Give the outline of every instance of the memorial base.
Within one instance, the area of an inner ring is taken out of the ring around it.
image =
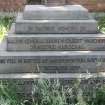
[[[15,92],[18,93],[18,94],[23,96],[28,99],[32,97],[32,93],[33,87],[36,85],[34,85],[37,81],[37,80],[41,79],[39,80],[50,80],[51,82],[56,81],[60,80],[59,81],[59,82],[61,85],[61,86],[63,85],[66,89],[67,87],[71,88],[76,85],[77,86],[78,84],[78,88],[84,89],[84,87],[88,87],[88,90],[90,87],[90,89],[96,86],[98,85],[96,84],[100,84],[100,86],[105,84],[105,73],[98,73],[100,74],[94,73],[91,74],[87,73],[81,73],[73,74],[75,73],[68,74],[70,73],[64,74],[41,74],[25,73],[21,74],[23,73],[19,74],[0,74],[0,81],[2,81],[2,86],[6,86],[8,83],[12,83],[13,86],[18,87]]]
[[[88,73],[86,72],[93,73],[104,72],[105,70],[105,52],[103,51],[83,51],[50,51],[32,52],[21,52],[11,52],[3,51],[3,49],[0,53],[0,72],[1,74],[6,73],[4,74],[11,73]]]
[[[2,44],[0,48],[0,79],[7,80],[17,81],[20,80],[24,83],[20,84],[21,89],[20,91],[24,93],[31,93],[33,80],[42,79],[49,79],[53,80],[56,79],[60,79],[61,82],[62,80],[63,85],[68,85],[73,86],[71,82],[78,79],[82,81],[81,86],[81,88],[83,84],[94,87],[93,80],[96,79],[95,83],[104,83],[105,79],[105,35],[99,33],[97,26],[97,21],[95,20],[89,15],[88,10],[81,6],[69,6],[69,5],[57,7],[49,7],[41,5],[41,6],[38,5],[34,6],[26,6],[26,7],[23,13],[18,15],[18,16],[15,23],[6,37],[6,43]],[[92,81],[92,85],[87,83],[91,83],[91,79]],[[28,7],[32,7],[31,9]]]

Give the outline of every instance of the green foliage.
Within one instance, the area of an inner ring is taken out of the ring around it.
[[[11,103],[9,99],[5,99],[2,97],[0,97],[0,105],[11,105]]]
[[[0,41],[1,41],[6,33],[10,27],[14,19],[13,17],[1,17],[0,20]]]
[[[11,81],[10,82],[6,81],[5,82],[1,81],[0,86],[0,103],[4,103],[5,104],[0,104],[1,105],[21,105],[22,101],[23,101],[23,97],[19,96],[17,93],[17,89],[16,84]]]
[[[15,18],[11,17],[5,16],[6,17],[1,17],[0,20],[0,25],[2,25],[8,29],[9,29],[14,19]]]
[[[53,81],[54,80],[50,80],[44,79],[46,80],[38,79],[40,80],[35,80],[32,89],[32,95],[31,99],[27,100],[26,101],[24,97],[20,97],[19,93],[18,95],[17,92],[17,86],[12,80],[11,82],[5,81],[5,84],[4,81],[1,81],[0,86],[0,105],[105,105],[105,87],[103,84],[99,84],[101,83],[95,85],[95,82],[93,80],[89,80],[89,83],[81,85],[81,81],[79,80],[78,80],[74,83],[70,84],[70,86],[66,86],[62,85],[60,81],[57,79]]]
[[[65,96],[66,92],[65,92],[63,87],[60,86],[60,82],[57,80],[56,79],[53,83],[49,80],[38,80],[37,82],[36,80],[33,86],[32,96],[34,97],[32,97],[33,101],[33,105],[62,105],[67,104],[66,101],[66,97]]]
[[[72,87],[69,86],[65,87],[64,86],[60,84],[59,80],[54,80],[56,81],[52,82],[49,80],[38,80],[36,83],[36,80],[33,86],[32,97],[33,102],[32,100],[32,102],[33,104],[31,105],[105,105],[105,86],[100,82],[101,83],[96,83],[96,79],[90,79],[86,84],[82,84],[81,86],[81,80],[76,80],[78,81],[73,84],[72,83]]]
[[[32,102],[33,104],[31,105],[87,105],[87,104],[84,100],[82,88],[81,90],[80,86],[80,81],[77,80],[73,85],[72,83],[72,87],[68,85],[69,86],[63,86],[58,79],[57,79],[53,81],[48,80],[44,80],[40,79],[40,80],[34,82],[32,94],[32,98],[33,102]]]
[[[101,32],[105,33],[105,16],[101,18],[100,19],[98,23],[98,27]]]
[[[102,87],[96,90],[95,93],[96,94],[93,100],[91,101],[92,105],[105,105],[105,87],[102,86]]]
[[[63,105],[67,104],[66,100],[66,96],[64,95],[66,95],[66,91],[64,91],[64,88],[60,86],[60,82],[57,80],[56,79],[53,83],[49,80],[38,80],[36,83],[36,80],[34,86],[33,84],[33,89],[32,93],[33,97],[32,96],[33,101],[33,105]]]

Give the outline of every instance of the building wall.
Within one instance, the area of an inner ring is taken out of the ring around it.
[[[9,11],[13,11],[22,10],[25,4],[26,4],[26,0],[0,0],[0,11],[7,11],[8,12]]]
[[[56,4],[57,5],[61,4],[59,5],[70,4],[80,4],[84,6],[90,10],[91,11],[95,11],[93,12],[98,11],[100,11],[105,12],[105,0],[47,0],[49,5],[55,4],[54,5]],[[22,10],[27,3],[26,1],[28,0],[0,0],[0,11],[15,11]],[[37,0],[32,0],[35,1]],[[37,1],[38,3],[38,0]]]
[[[91,11],[104,11],[105,13],[105,0],[67,0],[67,3],[76,4],[80,4],[84,6],[90,10]]]

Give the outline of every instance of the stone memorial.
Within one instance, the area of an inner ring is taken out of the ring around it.
[[[50,7],[42,5],[27,5],[22,13],[17,15],[16,22],[12,25],[11,29],[6,37],[6,46],[2,46],[0,53],[0,74],[2,74],[5,76],[0,75],[1,79],[5,78],[6,79],[28,79],[49,78],[72,79],[80,78],[84,78],[90,74],[90,78],[97,77],[97,73],[98,74],[105,72],[105,35],[99,32],[97,26],[97,21],[92,18],[89,14],[87,9],[81,6],[77,5],[66,5],[62,6]],[[101,77],[101,75],[98,76]]]
[[[92,18],[89,14],[88,10],[85,8],[79,5],[71,5],[57,6],[49,7],[45,5],[27,5],[22,13],[17,15],[16,21],[12,26],[7,36],[7,40],[6,51],[2,53],[1,52],[0,61],[0,73],[87,73],[87,71],[91,73],[101,72],[105,72],[105,53],[102,51],[105,51],[105,36],[101,33],[99,33],[97,26],[97,21]]]

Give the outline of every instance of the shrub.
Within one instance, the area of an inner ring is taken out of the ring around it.
[[[17,86],[16,88],[17,85],[13,82],[11,81],[7,82],[9,81],[2,82],[4,81],[1,81],[0,86],[0,103],[4,103],[5,104],[0,104],[1,105],[21,105],[22,101],[23,101],[23,97],[22,97],[18,94],[17,93]]]
[[[95,81],[96,80],[88,80],[89,82],[86,81],[86,84],[82,84],[81,86],[81,80],[75,82],[71,84],[66,86],[62,85],[60,81],[57,79],[53,81],[54,80],[50,80],[44,79],[46,80],[38,79],[40,80],[35,80],[33,84],[32,90],[32,94],[30,98],[27,95],[27,101],[24,97],[20,97],[19,93],[18,95],[17,92],[17,86],[12,80],[11,82],[5,81],[5,83],[1,81],[0,86],[0,105],[105,105],[105,86],[101,83],[96,84]],[[4,85],[5,84],[7,85]]]
[[[100,19],[98,23],[98,27],[101,32],[105,33],[105,16],[101,18]]]
[[[0,41],[1,41],[6,33],[9,29],[14,19],[13,17],[1,17],[0,20]]]

